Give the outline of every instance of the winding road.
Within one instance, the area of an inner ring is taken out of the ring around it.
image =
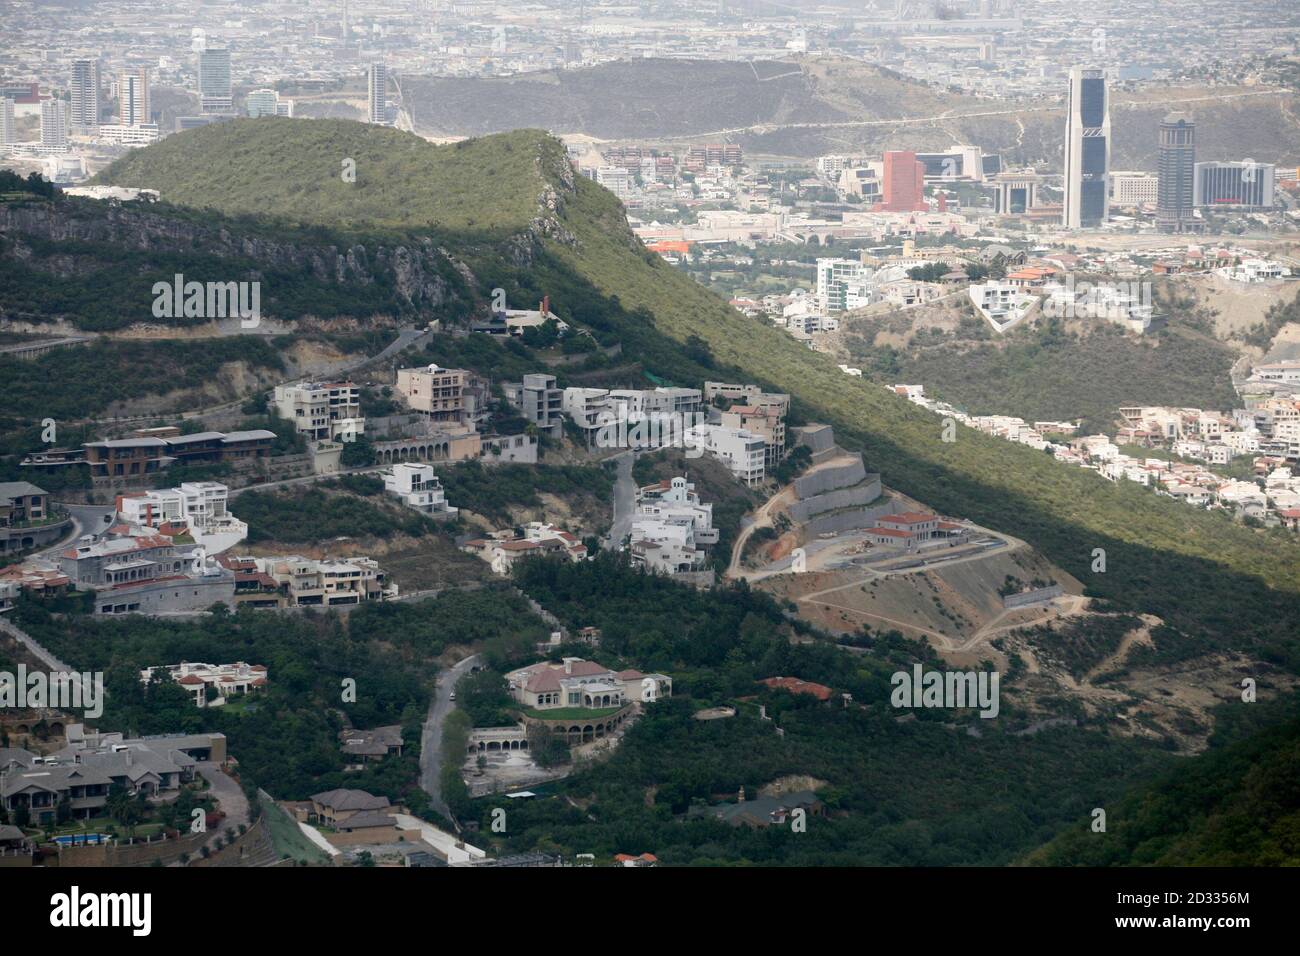
[[[480,660],[479,655],[474,655],[459,662],[451,668],[440,673],[437,679],[427,718],[422,730],[420,765],[420,786],[429,795],[431,808],[449,820],[454,819],[441,794],[442,743],[445,720],[455,706],[449,697],[459,682]]]

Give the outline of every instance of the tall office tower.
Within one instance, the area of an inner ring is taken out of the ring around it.
[[[369,66],[368,78],[369,122],[375,124],[387,124],[387,79],[386,66],[382,63],[374,63]]]
[[[1111,140],[1108,96],[1103,70],[1075,67],[1070,72],[1065,150],[1065,199],[1062,225],[1075,229],[1096,226],[1106,220],[1109,194],[1108,178]]]
[[[119,77],[118,88],[120,124],[124,126],[140,126],[151,122],[151,109],[148,72],[147,67],[122,72]]]
[[[199,81],[200,112],[207,114],[233,113],[233,101],[230,52],[228,48],[217,48],[209,47],[199,52]]]
[[[925,165],[917,160],[916,153],[909,151],[886,151],[883,158],[883,202],[876,204],[874,208],[878,210],[896,212],[923,211],[929,209],[924,197],[924,185]]]
[[[99,70],[97,61],[86,59],[80,59],[73,62],[70,90],[71,100],[71,109],[70,122],[74,130],[94,130],[99,124]]]
[[[52,97],[41,102],[41,147],[53,150],[66,150],[68,145],[67,115],[64,101]]]
[[[1193,214],[1195,160],[1194,156],[1195,124],[1187,114],[1171,113],[1161,122],[1158,133],[1158,182],[1156,224],[1160,232],[1177,233],[1194,230],[1196,223]]]
[[[17,142],[14,115],[14,100],[7,97],[0,97],[0,146],[6,146]]]

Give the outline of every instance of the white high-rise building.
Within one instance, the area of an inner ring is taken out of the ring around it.
[[[382,63],[374,63],[369,66],[368,77],[368,119],[371,124],[387,124],[387,75],[386,66]]]
[[[233,112],[233,101],[230,52],[228,48],[217,48],[209,47],[199,52],[198,70],[199,80],[200,112],[207,114],[220,114]]]
[[[125,71],[120,75],[118,87],[120,126],[139,126],[151,123],[151,110],[148,71],[145,67],[135,70]]]
[[[279,97],[277,91],[270,89],[260,89],[249,92],[246,97],[245,105],[248,116],[253,118],[269,115],[278,115]]]
[[[1070,72],[1067,106],[1064,175],[1065,198],[1062,221],[1064,226],[1075,229],[1098,226],[1107,219],[1109,190],[1108,183],[1111,141],[1108,93],[1103,70],[1075,67]]]
[[[73,62],[70,90],[71,102],[71,113],[70,120],[72,128],[79,131],[92,130],[99,125],[99,67],[96,61],[88,59],[80,59]]]
[[[52,97],[41,102],[41,148],[51,151],[66,151],[68,147],[68,133],[66,104],[62,100]]]
[[[14,116],[14,100],[0,97],[0,146],[7,146],[17,142]]]

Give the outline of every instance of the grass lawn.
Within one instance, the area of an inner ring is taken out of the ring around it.
[[[623,708],[617,707],[594,709],[578,707],[567,707],[542,710],[523,710],[524,716],[544,720],[566,720],[575,722],[588,722],[609,716],[616,713]]]
[[[267,797],[262,797],[262,804],[266,825],[277,856],[282,859],[286,854],[296,861],[316,864],[329,862],[327,854],[309,840],[286,811]]]

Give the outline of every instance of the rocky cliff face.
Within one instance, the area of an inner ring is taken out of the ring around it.
[[[91,262],[93,249],[78,246],[82,243],[143,254],[136,259],[146,266],[151,255],[171,257],[179,253],[232,261],[242,278],[257,279],[269,271],[307,276],[312,282],[362,288],[380,286],[393,289],[401,307],[423,317],[459,305],[467,308],[474,297],[474,274],[430,237],[413,237],[404,241],[336,244],[325,234],[318,243],[309,231],[298,238],[280,238],[267,229],[241,229],[238,220],[225,220],[213,225],[199,222],[193,213],[136,203],[121,204],[69,198],[55,203],[0,204],[0,255],[26,260],[41,259],[31,265],[58,274],[103,267],[102,262]]]

